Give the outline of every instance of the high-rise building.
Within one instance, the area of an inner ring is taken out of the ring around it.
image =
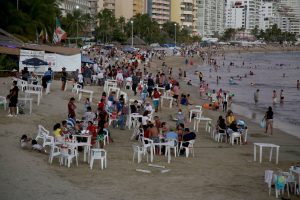
[[[198,19],[197,17],[198,5],[196,0],[177,0],[175,1],[171,1],[171,21],[178,23],[181,28],[187,28],[192,33],[196,34],[197,32],[196,26],[197,26]]]
[[[198,20],[196,28],[197,28],[200,35],[205,36],[214,36],[212,35],[223,33],[224,29],[224,0],[197,0],[198,8],[197,15],[198,13]]]
[[[140,14],[146,14],[147,12],[147,0],[133,0],[133,15]]]
[[[300,36],[300,1],[298,0],[279,0],[278,7],[278,23],[277,23],[280,29],[285,32],[290,32],[294,33],[299,36]]]
[[[271,1],[263,1],[261,4],[260,12],[259,25],[259,29],[261,30],[265,30],[271,28],[273,25],[278,23],[278,18],[277,7],[275,3]]]
[[[225,5],[225,28],[233,28],[235,29],[242,28],[246,30],[251,30],[260,25],[260,16],[261,2],[262,0],[227,0],[226,4]]]
[[[133,0],[115,0],[115,17],[118,18],[123,17],[127,20],[128,20],[133,17]]]
[[[147,12],[150,17],[161,25],[170,20],[170,18],[171,0],[148,0],[147,3]]]
[[[97,4],[97,0],[65,0],[61,1],[58,1],[59,8],[61,9],[62,13],[63,17],[64,16],[68,13],[69,13],[78,8],[80,10],[84,13],[88,13],[92,15],[96,14],[97,12],[97,10],[95,6]]]

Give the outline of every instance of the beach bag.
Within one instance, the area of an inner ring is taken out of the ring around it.
[[[260,123],[260,126],[261,128],[265,128],[266,126],[266,122],[263,118]]]

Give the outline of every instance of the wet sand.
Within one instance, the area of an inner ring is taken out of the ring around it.
[[[70,88],[65,92],[60,91],[60,81],[53,81],[51,94],[43,96],[39,107],[34,100],[32,115],[21,115],[16,118],[8,118],[6,111],[0,110],[0,142],[1,146],[0,157],[0,199],[108,199],[140,199],[144,200],[157,199],[210,199],[214,200],[223,199],[275,199],[274,190],[269,198],[268,190],[264,182],[264,170],[269,169],[275,170],[280,169],[287,171],[291,165],[300,165],[300,140],[281,131],[276,129],[273,136],[266,136],[258,125],[242,117],[237,117],[246,120],[249,128],[247,145],[232,145],[215,142],[205,130],[202,123],[200,127],[195,145],[195,157],[173,157],[169,165],[165,156],[154,156],[154,163],[165,166],[172,171],[163,174],[157,169],[148,167],[144,158],[141,164],[132,163],[132,144],[137,141],[130,141],[132,130],[122,130],[110,128],[115,142],[104,147],[108,153],[108,168],[103,171],[99,170],[99,162],[94,163],[94,169],[90,170],[88,164],[83,162],[83,155],[79,154],[79,166],[72,165],[69,169],[58,164],[58,160],[56,158],[51,166],[47,163],[49,155],[19,148],[19,139],[23,133],[35,138],[37,131],[37,127],[40,123],[51,132],[54,124],[63,121],[67,115],[67,103],[69,98],[76,95],[72,93]],[[268,152],[264,152],[263,163],[253,162],[253,142],[265,142],[280,145],[279,164],[275,166],[275,162],[268,163]],[[181,92],[190,93],[194,102],[201,105],[205,100],[200,100],[198,88],[188,85],[183,81],[181,85]],[[165,107],[157,114],[163,121],[168,121],[174,127],[176,123],[169,121],[169,114],[176,114],[177,109],[174,105],[172,109]],[[178,74],[177,69],[184,66],[184,58],[166,58],[165,62],[173,67],[173,73]],[[9,89],[10,78],[0,78],[0,96],[6,96]],[[95,90],[93,111],[96,107],[96,103],[102,91],[101,87],[89,86],[85,88]],[[212,118],[214,125],[221,112],[204,110],[204,116]],[[76,101],[78,117],[83,115],[83,105],[84,97],[80,102]],[[138,168],[152,170],[152,174],[146,174],[134,171]],[[152,70],[156,72],[156,66],[160,66],[162,62],[155,60],[152,65]],[[193,124],[188,122],[187,127],[192,128]],[[128,91],[128,95],[133,95],[133,91]],[[183,110],[187,115],[187,107]],[[19,96],[25,96],[21,92]],[[196,58],[193,63],[197,63]]]

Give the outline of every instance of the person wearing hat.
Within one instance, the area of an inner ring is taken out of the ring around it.
[[[62,83],[61,90],[64,91],[65,89],[67,78],[67,74],[66,69],[64,66],[62,69],[62,74],[61,79]]]

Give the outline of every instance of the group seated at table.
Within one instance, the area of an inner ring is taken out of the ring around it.
[[[241,134],[242,142],[244,144],[246,144],[245,139],[244,133],[247,128],[247,127],[244,121],[242,120],[237,120],[235,116],[231,110],[228,110],[225,120],[222,115],[220,115],[216,124],[216,133],[219,134],[226,134],[226,139],[228,140],[231,136],[232,133],[237,132]],[[226,142],[228,142],[227,140]]]
[[[184,123],[180,123],[175,127],[177,128],[169,128],[167,122],[161,122],[158,116],[155,116],[153,121],[147,120],[146,119],[146,124],[142,122],[142,127],[144,131],[144,137],[152,140],[155,146],[155,143],[161,143],[166,142],[170,140],[174,140],[175,142],[174,146],[175,145],[179,147],[182,142],[182,146],[186,147],[189,145],[188,141],[197,139],[196,138],[196,134],[184,126]],[[182,156],[185,152],[185,150],[184,148],[179,152]],[[158,148],[155,149],[156,153],[160,152]],[[164,148],[162,150],[164,153]]]

